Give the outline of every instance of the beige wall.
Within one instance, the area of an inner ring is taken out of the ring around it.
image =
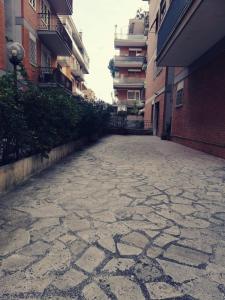
[[[19,184],[20,184],[26,180],[31,176],[49,167],[62,159],[76,150],[79,149],[89,141],[87,139],[83,139],[56,148],[52,150],[49,154],[49,159],[43,158],[42,159],[41,155],[36,155],[29,157],[8,165],[0,167],[0,195],[12,189]]]

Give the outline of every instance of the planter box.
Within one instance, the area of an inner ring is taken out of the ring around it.
[[[61,160],[68,155],[88,144],[90,140],[85,138],[57,147],[52,150],[49,154],[49,158],[43,158],[40,154],[31,156],[27,158],[22,159],[16,162],[0,167],[0,195],[12,189],[19,184],[20,184],[26,180],[31,176],[38,173],[43,170],[53,165],[57,162]]]

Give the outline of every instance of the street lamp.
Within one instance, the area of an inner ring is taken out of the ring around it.
[[[25,51],[23,47],[20,43],[16,42],[9,42],[7,46],[7,52],[9,60],[12,64],[14,68],[14,78],[15,90],[17,93],[17,67],[22,61],[25,55]]]

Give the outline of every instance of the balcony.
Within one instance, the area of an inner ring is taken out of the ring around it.
[[[225,37],[225,1],[223,0],[214,1],[210,0],[173,0],[169,8],[158,33],[157,58],[157,62],[159,66],[181,66],[186,67],[191,65],[220,41]]]
[[[124,77],[126,78],[114,78],[113,85],[114,88],[123,88],[127,89],[132,88],[136,88],[141,89],[145,87],[145,79],[143,78],[128,78]]]
[[[133,68],[142,68],[142,67],[144,63],[146,58],[143,56],[116,56],[114,57],[115,67]]]
[[[144,107],[144,102],[146,101],[142,100],[127,100],[123,99],[125,100],[119,100],[117,104],[118,105],[124,105],[129,108],[132,107],[136,106],[136,107],[140,109]]]
[[[115,48],[122,47],[127,47],[125,46],[132,47],[147,47],[147,37],[143,35],[137,35],[119,34],[115,34],[114,44]]]
[[[73,11],[73,0],[47,0],[54,9],[57,14],[62,15],[72,15]]]
[[[72,52],[72,41],[63,25],[60,20],[56,15],[52,15],[40,13],[39,15],[38,13],[39,19],[38,28],[37,32],[40,39],[46,46],[49,50],[57,56],[70,56]]]
[[[39,72],[39,85],[42,87],[54,87],[58,86],[63,88],[70,93],[72,92],[72,81],[67,78],[58,68],[42,67],[40,67]]]
[[[84,76],[83,71],[79,69],[75,66],[72,66],[71,71],[71,72],[75,79],[76,79],[81,82],[84,81]]]

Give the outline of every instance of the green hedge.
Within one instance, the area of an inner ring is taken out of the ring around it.
[[[44,157],[53,148],[85,136],[89,136],[100,133],[107,127],[110,115],[110,108],[103,102],[89,102],[80,97],[76,97],[69,95],[61,88],[41,88],[34,86],[28,82],[25,88],[19,89],[17,92],[13,87],[14,80],[13,75],[6,75],[0,78],[0,162],[5,163],[36,153],[41,153]]]

